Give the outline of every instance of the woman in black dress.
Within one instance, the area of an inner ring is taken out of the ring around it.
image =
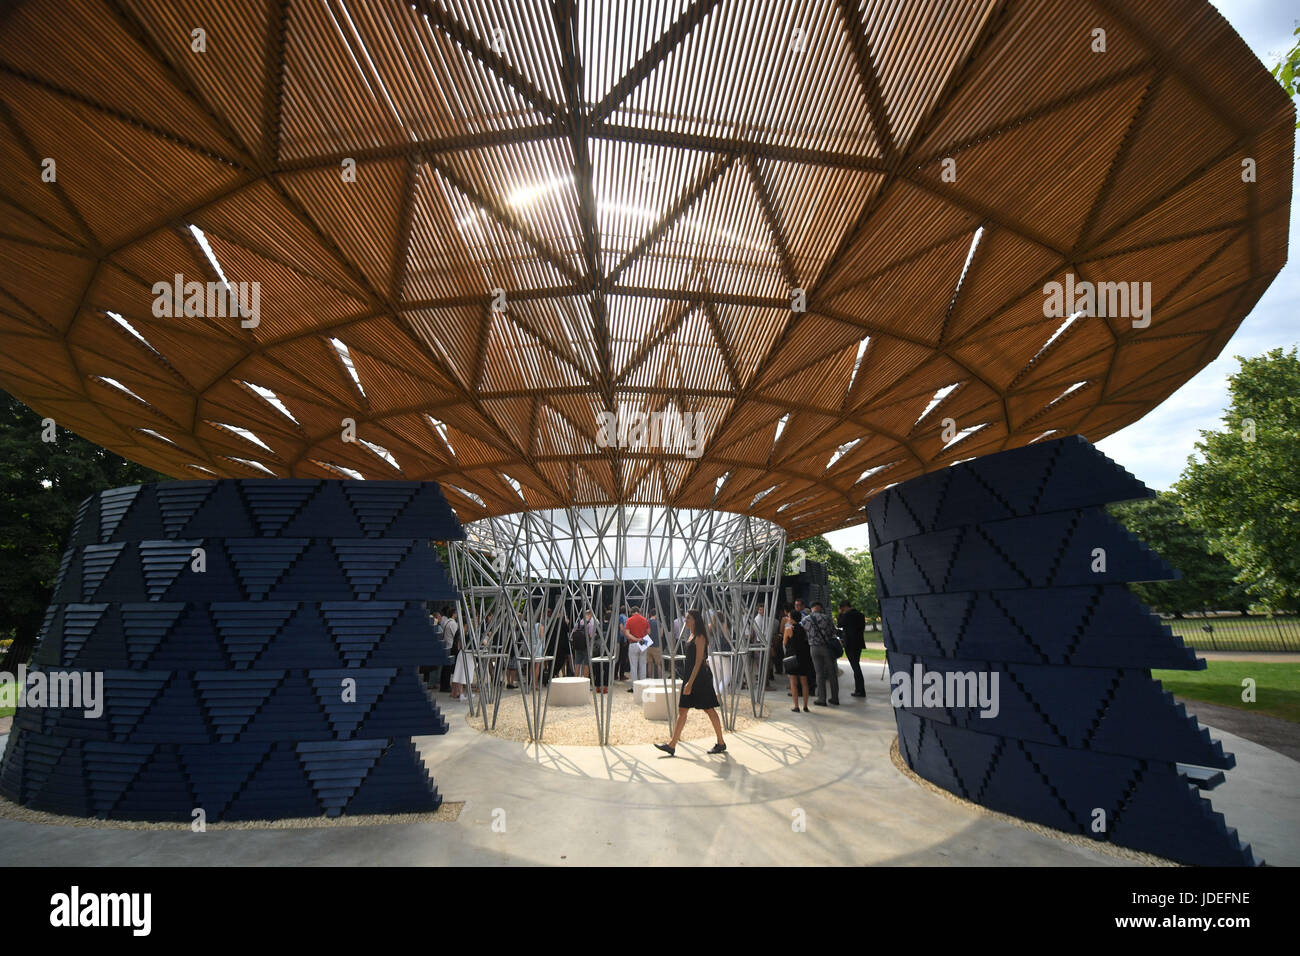
[[[786,662],[792,657],[798,660],[794,667],[784,663],[784,672],[789,675],[791,695],[794,703],[793,712],[799,712],[799,689],[801,684],[803,700],[803,710],[808,712],[809,684],[809,675],[815,673],[806,634],[802,626],[795,618],[788,607],[784,613],[782,624],[783,628],[783,651]]]
[[[687,676],[679,702],[678,715],[671,740],[666,744],[655,744],[656,748],[673,756],[681,734],[691,709],[703,709],[709,718],[717,736],[717,743],[708,753],[713,754],[722,753],[726,750],[721,723],[716,710],[719,705],[713,678],[708,662],[708,639],[702,613],[693,609],[687,613],[685,629],[689,634],[685,652],[685,672]]]

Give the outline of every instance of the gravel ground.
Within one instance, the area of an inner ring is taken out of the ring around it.
[[[611,711],[610,744],[617,746],[668,741],[672,730],[665,720],[646,720],[640,706],[634,705],[628,682],[616,682],[610,687]],[[594,705],[589,703],[580,707],[547,707],[542,741],[556,745],[599,745]],[[517,689],[508,691],[503,696],[495,728],[489,734],[505,739],[525,742],[529,740],[521,695]],[[716,736],[704,711],[692,710],[682,734],[683,741],[712,740]],[[771,713],[771,701],[766,702],[762,718],[754,718],[747,691],[742,690],[735,731],[744,731]],[[483,732],[482,714],[470,717],[464,704],[439,696],[439,706],[450,718],[458,705],[466,710],[462,718],[472,730]]]
[[[370,826],[397,823],[455,822],[465,805],[463,801],[453,802],[444,801],[439,809],[432,813],[347,815],[331,818],[325,816],[254,821],[208,822],[205,829],[209,831],[227,830],[294,829]],[[132,830],[192,830],[191,822],[154,822],[127,820],[106,820],[68,816],[30,809],[0,796],[0,818],[47,825]]]

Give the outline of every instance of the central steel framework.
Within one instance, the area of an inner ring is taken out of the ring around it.
[[[724,726],[732,731],[745,694],[756,717],[762,714],[770,637],[786,542],[785,530],[764,519],[721,511],[680,509],[645,504],[529,511],[487,518],[464,526],[465,540],[449,542],[450,567],[460,597],[465,647],[474,663],[478,692],[470,697],[471,714],[482,717],[485,731],[495,727],[510,670],[516,671],[530,739],[541,741],[557,661],[553,650],[564,622],[579,622],[589,610],[597,623],[590,653],[592,670],[591,701],[600,744],[609,744],[613,695],[597,692],[596,669],[604,669],[610,687],[618,664],[620,634],[619,615],[623,606],[640,606],[646,615],[656,611],[663,662],[660,674],[668,701],[669,724],[676,716],[678,693],[674,677],[684,661],[682,633],[686,610],[698,607],[705,615],[710,637],[709,653]]]

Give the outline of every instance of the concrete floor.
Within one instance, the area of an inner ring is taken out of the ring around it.
[[[782,687],[771,695],[776,715],[757,730],[730,738],[727,756],[705,756],[709,741],[681,746],[675,759],[644,745],[621,748],[533,747],[481,735],[463,724],[463,705],[439,696],[454,729],[447,736],[416,739],[446,800],[466,802],[458,821],[358,827],[249,831],[135,831],[45,826],[0,819],[0,857],[9,865],[223,865],[713,864],[1072,865],[1124,865],[1125,861],[1086,846],[1081,848],[964,808],[919,787],[896,771],[887,754],[895,732],[884,682],[868,680],[868,701],[844,697],[844,706],[792,714]],[[1215,805],[1269,863],[1300,865],[1300,763],[1226,733],[1224,747],[1237,753],[1238,767],[1212,796]],[[800,817],[807,824],[801,833],[793,825]]]

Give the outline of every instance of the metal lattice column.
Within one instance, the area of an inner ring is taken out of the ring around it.
[[[466,540],[451,543],[451,568],[462,597],[466,643],[477,661],[485,730],[494,727],[504,685],[505,663],[512,654],[519,663],[520,687],[531,739],[543,738],[549,685],[537,672],[554,677],[555,656],[548,651],[564,618],[580,622],[589,609],[600,624],[590,648],[593,715],[601,744],[609,743],[613,697],[597,692],[596,669],[607,669],[606,687],[612,684],[620,650],[619,613],[626,604],[657,614],[669,724],[675,719],[679,694],[674,678],[684,645],[677,623],[691,607],[701,610],[710,629],[709,661],[715,677],[724,727],[733,730],[745,694],[756,717],[762,714],[768,637],[784,558],[785,532],[763,519],[721,511],[673,509],[660,506],[619,506],[526,512],[484,519],[466,526]],[[754,625],[760,604],[766,606],[763,628]]]

